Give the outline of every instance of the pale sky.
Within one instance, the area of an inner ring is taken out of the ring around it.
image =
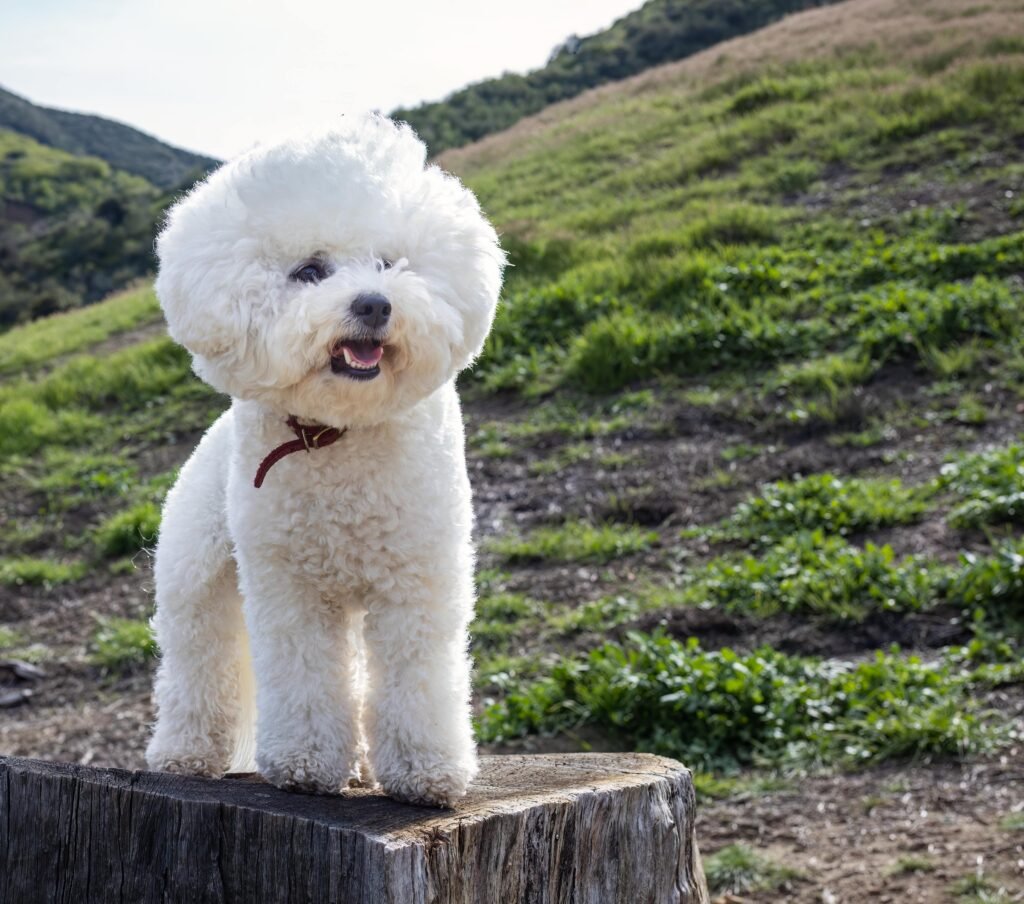
[[[0,85],[38,104],[100,115],[130,124],[177,146],[223,158],[279,134],[316,125],[340,112],[370,109],[389,111],[397,106],[438,99],[466,84],[509,71],[524,72],[543,65],[553,47],[571,33],[589,35],[642,4],[643,0],[367,0],[303,0],[290,3],[271,0],[0,0]]]

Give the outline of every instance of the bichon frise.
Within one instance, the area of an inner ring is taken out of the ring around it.
[[[172,336],[191,353],[197,375],[232,398],[231,407],[208,430],[167,497],[156,555],[156,635],[162,655],[154,689],[158,716],[146,759],[155,770],[218,776],[254,757],[257,771],[278,787],[326,792],[376,780],[395,799],[444,806],[463,795],[477,767],[470,717],[467,630],[474,602],[471,500],[455,376],[479,354],[495,313],[505,261],[497,239],[471,191],[427,161],[425,147],[408,127],[379,116],[345,117],[333,131],[252,151],[217,170],[174,207],[158,240],[159,272],[156,287]]]

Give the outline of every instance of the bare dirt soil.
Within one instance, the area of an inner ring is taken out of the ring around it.
[[[1000,827],[1007,814],[1024,812],[1024,748],[1018,746],[998,757],[971,763],[922,766],[887,766],[859,774],[799,779],[784,791],[751,793],[702,806],[697,833],[704,857],[727,845],[742,842],[799,873],[771,892],[721,898],[720,902],[785,901],[797,904],[856,902],[879,904],[946,904],[958,900],[955,890],[964,879],[980,875],[996,890],[1003,888],[1005,896],[970,900],[1024,901],[1024,830],[1011,831]]]

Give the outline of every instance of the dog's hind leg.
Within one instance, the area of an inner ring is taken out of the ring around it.
[[[161,657],[154,688],[158,719],[146,755],[149,766],[155,770],[218,776],[231,767],[233,755],[251,729],[246,698],[251,697],[248,653],[236,569],[225,516],[225,490],[229,435],[228,414],[212,427],[186,465],[165,503],[155,563],[156,611],[153,622]]]

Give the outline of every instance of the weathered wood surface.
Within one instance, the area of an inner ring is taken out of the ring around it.
[[[428,902],[631,904],[708,901],[694,834],[694,792],[689,772],[673,760],[638,753],[482,757],[480,777],[456,809],[444,811],[398,804],[376,792],[355,789],[330,798],[283,792],[250,776],[215,780],[0,758],[0,901],[4,904],[118,902],[351,902],[357,904]]]

